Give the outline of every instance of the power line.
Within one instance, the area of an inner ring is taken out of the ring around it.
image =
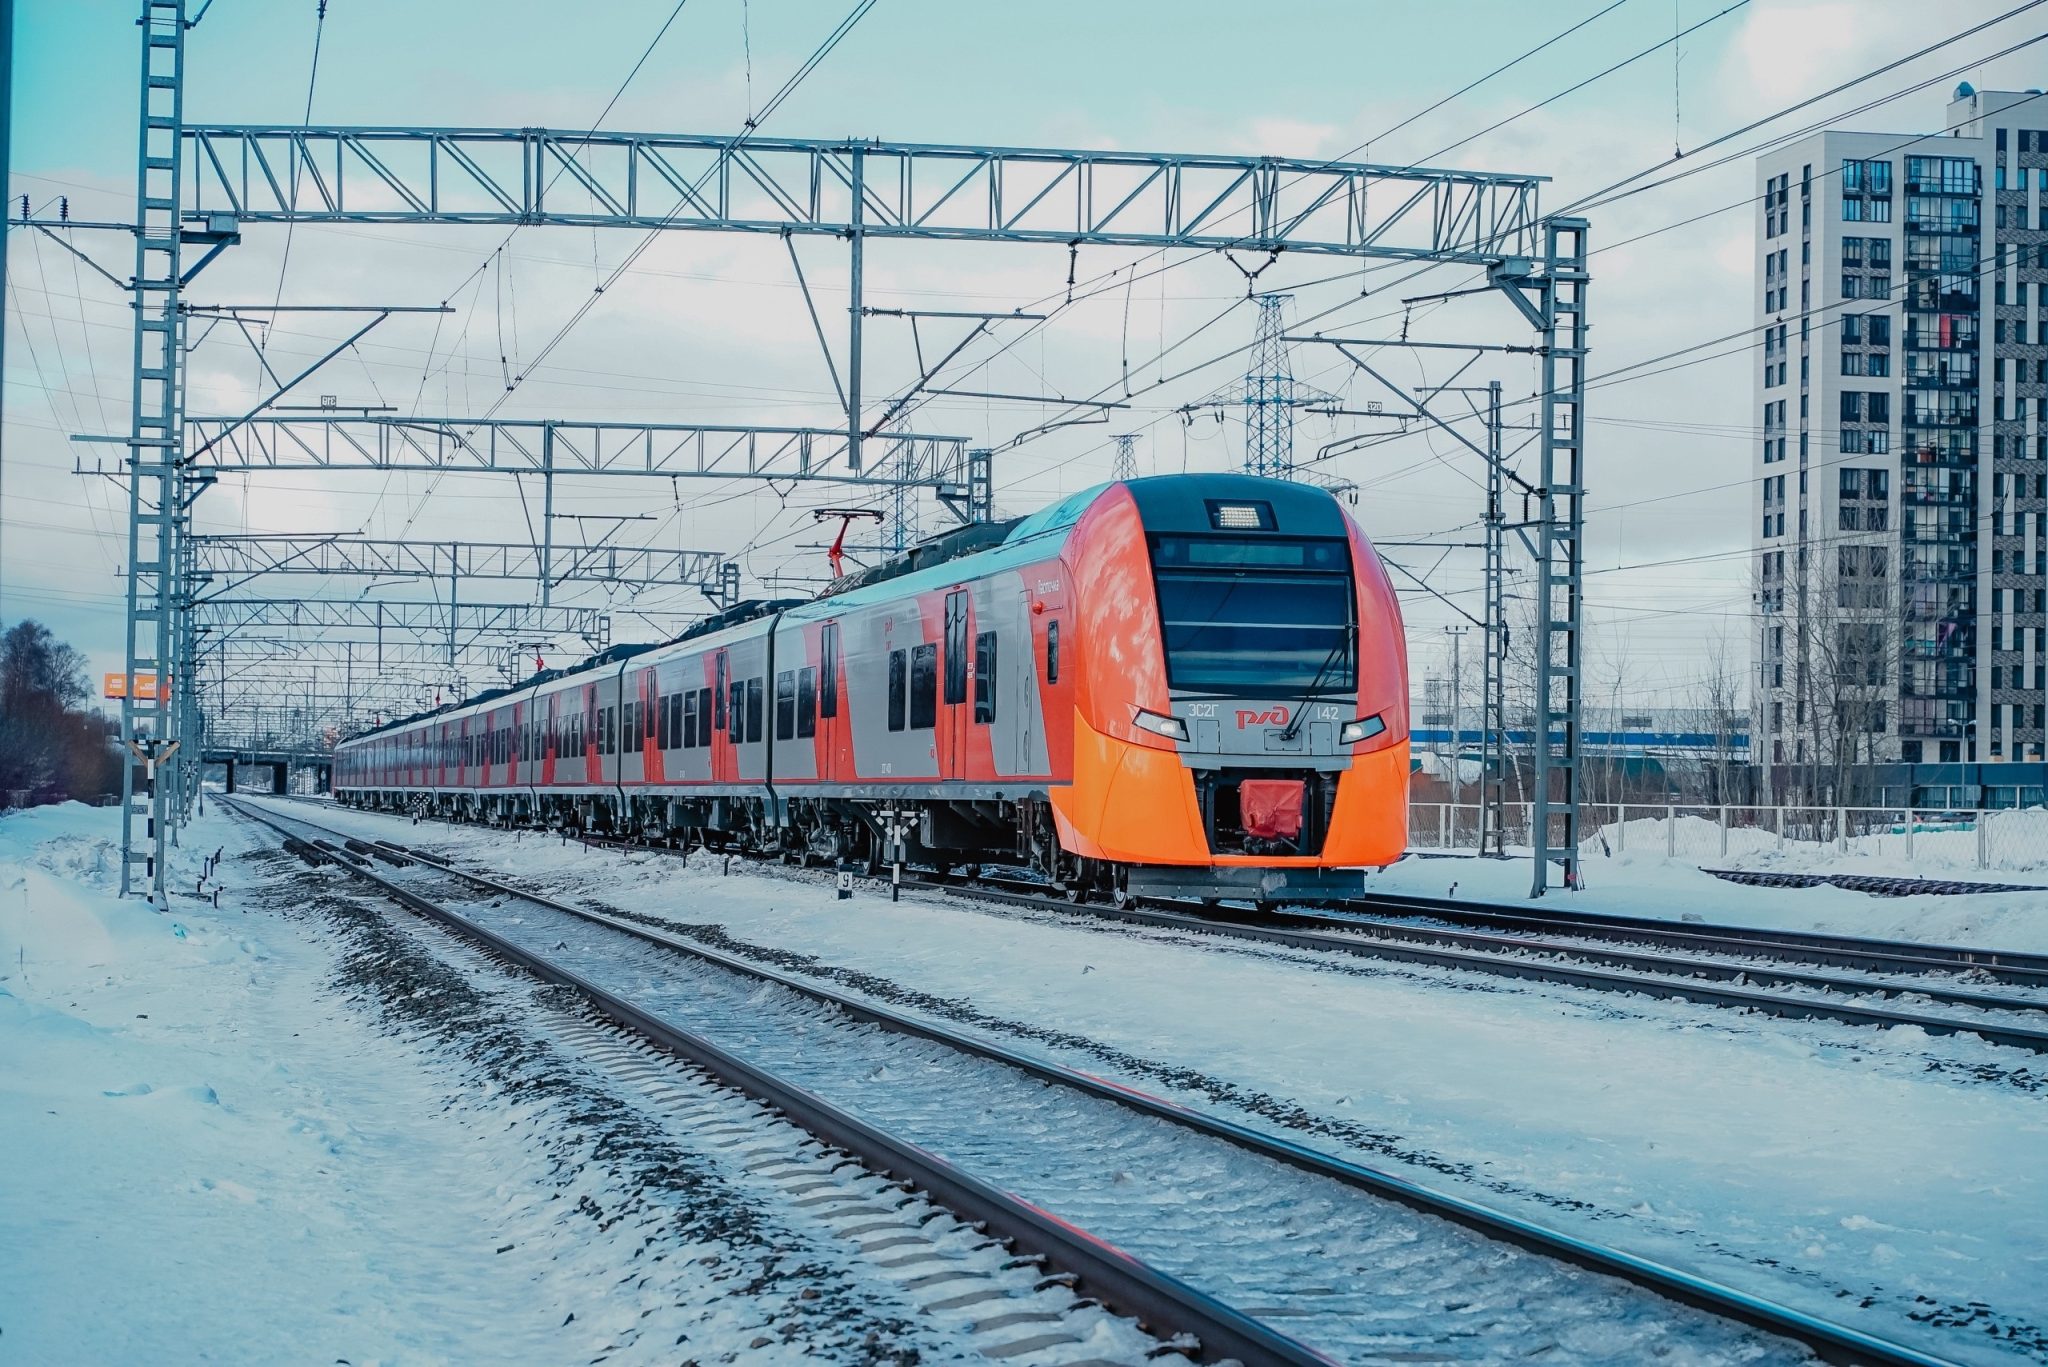
[[[658,224],[650,230],[534,355],[526,368],[540,364],[596,306],[606,292],[684,210],[731,153],[746,142],[830,54],[879,0],[860,0],[736,136],[730,138],[710,165],[693,183]],[[482,416],[487,420],[502,409],[525,376],[525,368]],[[409,531],[432,491],[432,485],[403,525]]]
[[[328,0],[317,0],[316,23],[301,128],[310,127],[310,116],[315,94]],[[295,224],[288,221],[281,257],[271,316],[274,321],[281,300],[289,264]],[[290,184],[290,203],[295,210],[301,177],[302,158],[294,151]]]

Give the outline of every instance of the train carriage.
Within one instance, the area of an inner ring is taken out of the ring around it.
[[[338,750],[337,797],[386,808],[424,802],[450,815],[695,841],[836,861],[906,857],[938,864],[1027,864],[1075,895],[1324,896],[1357,891],[1363,868],[1391,863],[1405,848],[1408,741],[1406,660],[1397,602],[1371,544],[1327,490],[1231,474],[1129,480],[1096,487],[1015,523],[969,527],[835,584],[816,600],[743,604],[658,647],[621,647],[577,669],[540,675],[522,687],[346,741]],[[377,763],[382,747],[421,738],[456,762],[392,770]]]

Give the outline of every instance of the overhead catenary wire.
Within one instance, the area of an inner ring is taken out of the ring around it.
[[[310,127],[310,118],[317,85],[328,0],[316,0],[316,19],[301,127]],[[289,267],[295,222],[288,220],[281,255],[270,321],[275,320],[282,297]],[[303,160],[295,148],[293,153],[289,189],[289,204],[296,210]]]
[[[744,144],[832,52],[879,0],[857,0],[856,4],[746,125],[725,144],[719,156],[677,200],[673,208],[645,235],[538,350],[481,417],[490,419],[507,404],[530,368],[546,360],[576,326],[593,311],[604,296],[683,211],[715,171],[723,158]],[[409,529],[424,506],[425,495],[404,524]]]

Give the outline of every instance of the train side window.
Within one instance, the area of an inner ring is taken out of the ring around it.
[[[1047,683],[1058,682],[1060,666],[1059,621],[1053,618],[1047,625],[1045,670]]]
[[[674,695],[659,695],[656,700],[657,716],[657,749],[664,751],[673,748],[674,735],[671,704]]]
[[[643,747],[646,705],[642,702],[637,700],[624,705],[625,723],[625,753],[640,753]]]
[[[744,707],[745,703],[745,683],[740,680],[732,680],[729,687],[729,737],[733,744],[743,743],[745,739]]]
[[[793,671],[780,671],[776,677],[775,692],[775,739],[788,740],[793,738],[795,727],[795,677]]]
[[[807,667],[797,672],[796,733],[799,738],[810,738],[815,735],[818,671],[814,668]]]
[[[889,653],[889,675],[887,729],[892,732],[899,732],[905,729],[907,686],[906,651],[896,650]]]
[[[671,721],[670,725],[673,748],[683,748],[686,743],[686,734],[684,724],[685,709],[684,704],[685,694],[680,692],[670,696]]]
[[[909,724],[912,729],[932,729],[936,723],[937,699],[938,647],[936,643],[928,643],[913,647],[911,658]]]
[[[944,702],[949,705],[963,703],[967,696],[967,654],[968,596],[966,590],[957,590],[946,595],[945,614]]]
[[[713,691],[715,700],[715,730],[726,730],[728,725],[728,658],[726,652],[720,651],[715,658],[715,686]]]
[[[697,689],[697,711],[698,719],[696,744],[701,747],[709,746],[711,742],[713,704],[712,699],[712,690],[708,687]]]
[[[822,670],[819,693],[819,715],[825,719],[838,716],[838,687],[839,629],[837,623],[826,623],[821,631],[821,664]]]
[[[749,743],[761,741],[763,733],[764,679],[758,676],[746,680],[746,738]]]
[[[680,747],[685,748],[693,748],[698,744],[697,735],[698,719],[697,694],[696,690],[689,690],[679,695],[681,706]]]
[[[996,692],[997,637],[993,630],[976,634],[974,677],[974,721],[978,724],[992,724],[995,718]]]

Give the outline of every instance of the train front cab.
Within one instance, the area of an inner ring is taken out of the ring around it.
[[[1351,895],[1362,888],[1363,868],[1391,864],[1405,850],[1409,759],[1405,647],[1396,599],[1375,553],[1332,495],[1311,486],[1223,475],[1112,484],[1079,520],[1064,552],[1077,628],[1073,783],[1053,790],[1052,804],[1063,847],[1107,870],[1132,895],[1234,897],[1260,900]]]

